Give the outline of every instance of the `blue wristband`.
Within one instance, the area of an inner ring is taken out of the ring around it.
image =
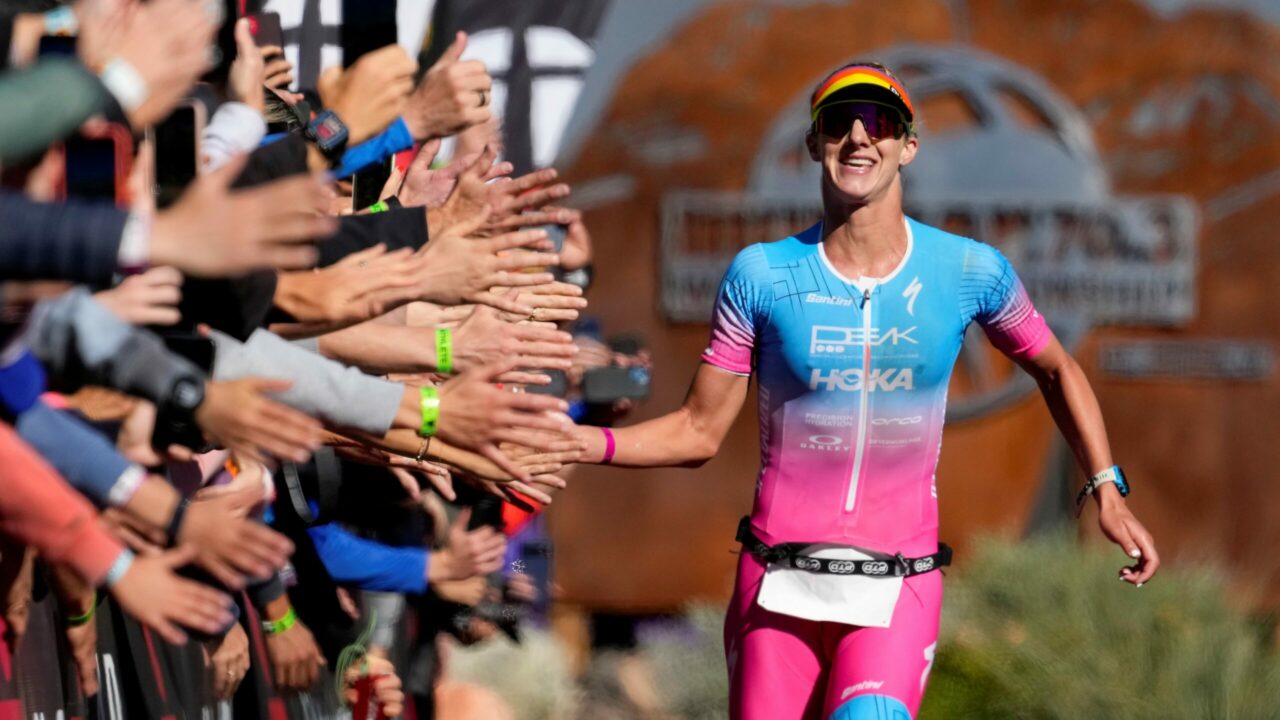
[[[104,584],[109,587],[115,585],[128,571],[132,565],[135,559],[134,553],[128,549],[124,549],[112,564],[107,573],[105,579]]]

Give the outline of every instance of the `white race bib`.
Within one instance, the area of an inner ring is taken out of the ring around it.
[[[771,562],[766,570],[757,598],[759,606],[772,612],[814,621],[834,622],[856,626],[889,628],[904,578],[889,576],[838,575],[811,572]],[[856,560],[878,559],[847,546],[815,543],[798,554],[825,559]]]

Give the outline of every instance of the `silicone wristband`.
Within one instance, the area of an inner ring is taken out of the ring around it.
[[[440,403],[438,389],[432,386],[422,386],[420,392],[421,425],[419,432],[420,437],[430,437],[436,433],[438,423]]]
[[[145,102],[149,95],[149,88],[144,78],[131,64],[120,58],[116,58],[107,63],[101,72],[99,77],[103,84],[109,90],[121,107],[126,112],[135,110]]]
[[[286,613],[280,618],[276,620],[263,620],[261,624],[263,632],[268,636],[280,634],[292,628],[296,624],[297,616],[293,607],[290,607]]]
[[[110,567],[105,577],[104,582],[108,587],[112,586],[120,580],[127,573],[134,561],[135,555],[131,550],[125,549],[118,555],[116,559]]]
[[[390,207],[386,201],[380,201],[368,207],[369,213],[374,214],[388,211]]]
[[[453,373],[452,330],[448,328],[437,328],[435,332],[436,350],[436,363],[437,371],[441,373],[448,374]]]
[[[606,445],[603,457],[601,463],[606,465],[610,464],[614,456],[616,448],[615,438],[612,432],[609,428],[603,427],[599,428],[604,436]]]
[[[81,615],[66,617],[65,624],[69,627],[80,627],[87,624],[92,620],[95,614],[98,598],[97,593],[95,589],[89,610],[85,613]]]

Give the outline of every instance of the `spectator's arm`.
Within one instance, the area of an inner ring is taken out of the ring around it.
[[[108,570],[124,550],[123,546],[100,526],[89,503],[73,491],[8,425],[0,425],[0,531],[38,550],[49,562],[71,566],[86,580],[98,586],[103,582]]]
[[[333,523],[310,527],[306,530],[327,571],[337,583],[354,585],[362,589],[413,594],[421,594],[426,591],[429,553],[423,548],[395,548],[358,537]]]
[[[46,57],[27,69],[9,72],[0,78],[0,149],[0,161],[7,165],[33,156],[72,133],[90,117],[103,111],[114,101],[101,81],[75,59]]]

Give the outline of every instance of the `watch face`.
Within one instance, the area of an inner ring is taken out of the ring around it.
[[[337,125],[337,121],[332,118],[326,118],[316,129],[316,134],[319,140],[327,142],[331,140],[340,133],[340,129]]]
[[[1127,497],[1131,491],[1126,476],[1121,469],[1117,467],[1115,471],[1116,475],[1115,484],[1122,497]]]
[[[189,379],[183,379],[175,383],[172,395],[173,402],[182,408],[194,408],[203,400],[203,393],[199,383]]]

